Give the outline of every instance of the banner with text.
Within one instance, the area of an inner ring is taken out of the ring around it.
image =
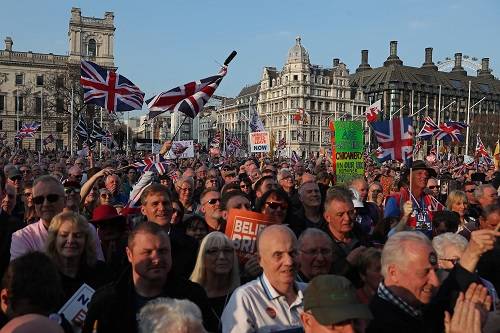
[[[186,158],[193,158],[194,156],[194,144],[193,140],[185,140],[181,141],[173,141],[172,146],[172,147],[168,152],[165,158],[169,159]]]
[[[362,121],[334,121],[335,136],[334,140],[335,148],[334,157],[337,183],[347,183],[357,177],[364,175],[364,160],[363,156],[364,146],[364,138],[363,125]]]
[[[267,226],[273,224],[272,219],[267,215],[250,211],[239,209],[230,209],[225,232],[226,234],[233,243],[241,263],[245,263],[251,255],[256,253],[256,242],[259,232]]]
[[[66,319],[71,323],[74,332],[81,332],[82,327],[86,317],[88,309],[88,305],[95,291],[91,287],[84,283],[75,293],[63,306],[60,310],[58,314],[63,314]]]
[[[249,140],[250,144],[251,152],[269,152],[270,150],[270,141],[269,132],[252,132],[254,133],[249,133]]]

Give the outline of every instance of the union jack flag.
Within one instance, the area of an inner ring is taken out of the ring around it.
[[[155,154],[157,155],[152,155],[148,157],[141,161],[132,163],[131,166],[132,166],[137,169],[141,172],[150,171],[156,171],[161,175],[162,175],[166,172],[167,168],[168,161],[167,161],[159,154]]]
[[[32,122],[23,124],[21,128],[17,131],[16,135],[16,139],[21,140],[19,139],[29,138],[33,138],[40,127],[41,125],[37,122],[36,121]]]
[[[43,141],[43,145],[45,146],[55,141],[55,139],[53,135],[51,133],[50,135],[46,137]]]
[[[377,159],[382,159],[384,156],[384,149],[380,146],[378,146],[376,150],[375,148],[374,154]]]
[[[425,140],[432,139],[435,133],[438,129],[438,125],[428,116],[427,115],[424,119],[424,125],[421,130],[417,136],[418,137],[423,140]]]
[[[300,159],[296,151],[292,151],[291,158],[291,162],[294,164],[298,163],[300,160]]]
[[[277,150],[282,150],[286,148],[286,138],[284,137],[280,139],[278,143]]]
[[[483,163],[487,165],[488,167],[492,165],[493,165],[493,160],[487,151],[478,133],[477,135],[477,141],[475,151],[475,156],[479,158],[479,159],[483,158]]]
[[[417,140],[415,146],[413,153],[416,155],[421,149],[423,146],[423,144],[421,140]]]
[[[434,134],[437,140],[442,140],[446,142],[463,142],[464,137],[460,131],[464,129],[468,126],[466,124],[459,122],[448,121],[450,122],[441,123],[438,128],[438,129]]]
[[[183,113],[191,118],[195,118],[214,93],[225,75],[227,74],[227,66],[223,66],[218,74],[213,76],[202,79],[198,81],[194,81],[174,88],[166,92],[163,92],[153,97],[146,101],[149,111],[148,117],[151,119],[167,111],[175,112],[176,111]]]
[[[106,109],[110,112],[123,111],[128,111],[141,109],[144,99],[144,93],[135,85],[125,77],[111,70],[108,70],[92,62],[88,61],[82,60],[81,65],[81,73],[80,82],[84,91],[84,102],[88,104],[93,104],[98,105]]]
[[[381,100],[377,100],[377,101],[370,105],[367,110],[366,113],[367,121],[371,123],[376,121],[378,117],[378,115],[381,111]]]
[[[383,150],[379,159],[381,162],[389,160],[395,160],[404,162],[413,156],[413,144],[414,130],[412,124],[412,117],[405,117],[403,118],[393,118],[392,120],[373,122],[372,126],[380,146]]]
[[[254,108],[253,107],[253,112],[251,116],[251,119],[249,125],[251,129],[252,132],[260,132],[265,130],[264,127],[263,123],[258,114],[257,110]]]

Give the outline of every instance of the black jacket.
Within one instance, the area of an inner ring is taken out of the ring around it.
[[[412,317],[397,306],[381,298],[376,294],[372,299],[369,306],[374,318],[369,324],[365,333],[431,333],[440,333],[444,331],[444,311],[452,312],[457,296],[460,291],[465,292],[472,282],[479,282],[478,276],[467,271],[457,264],[448,277],[443,283],[438,292],[431,302],[423,308],[423,315],[418,318]]]
[[[136,295],[133,283],[131,270],[126,270],[118,281],[107,285],[96,291],[88,307],[88,311],[83,330],[84,333],[91,333],[96,325],[96,332],[101,333],[107,332],[134,333],[138,332],[138,322],[136,319]],[[201,310],[205,326],[209,330],[213,329],[208,323],[214,322],[208,303],[208,300],[205,292],[201,286],[188,280],[170,274],[164,287],[163,292],[157,297],[166,297],[178,299],[188,299],[197,305]]]

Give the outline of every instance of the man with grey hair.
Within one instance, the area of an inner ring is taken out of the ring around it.
[[[184,300],[168,298],[157,298],[147,303],[141,310],[139,316],[139,332],[142,333],[204,333],[206,332],[203,326],[202,314],[198,306],[189,300]]]
[[[475,190],[474,195],[481,209],[483,209],[488,206],[494,204],[495,202],[498,198],[498,194],[494,187],[490,184],[483,184],[478,186],[477,186]]]
[[[495,238],[495,232],[487,233],[477,241],[471,242],[458,263],[440,288],[440,282],[436,273],[438,259],[430,241],[423,233],[411,231],[402,231],[389,238],[382,252],[381,263],[382,267],[381,272],[384,278],[370,304],[370,308],[374,316],[368,327],[366,332],[444,332],[443,322],[445,309],[449,311],[449,302],[453,294],[457,292],[465,292],[471,283],[480,281],[475,272],[475,267],[479,258],[485,251],[493,246],[491,240]],[[439,294],[435,295],[439,289]]]
[[[236,289],[233,293],[221,316],[222,326],[222,332],[227,333],[252,332],[270,332],[300,327],[300,314],[303,310],[302,291],[307,287],[305,283],[296,282],[296,266],[297,240],[293,232],[287,227],[283,225],[272,225],[265,228],[258,236],[257,247],[260,265],[263,269],[263,274],[256,279]]]
[[[296,210],[290,226],[296,235],[300,235],[306,228],[317,228],[324,229],[327,224],[322,214],[321,205],[321,196],[320,189],[317,183],[313,181],[309,181],[301,184],[298,191],[298,197],[301,204],[295,206],[301,207],[297,210]]]
[[[315,228],[309,228],[302,232],[298,240],[298,248],[299,250],[297,258],[299,268],[298,275],[298,280],[307,283],[315,277],[320,275],[329,274],[332,269],[333,259],[333,246],[331,238],[322,230]]]

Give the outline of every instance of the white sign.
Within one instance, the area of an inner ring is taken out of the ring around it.
[[[135,149],[138,151],[151,151],[151,143],[143,143],[137,142],[136,145]],[[162,144],[157,143],[153,143],[153,153],[155,154],[159,153],[160,150],[162,146]]]
[[[63,314],[66,319],[71,323],[74,329],[74,332],[80,332],[87,314],[88,309],[88,305],[95,291],[91,287],[84,283],[76,292],[63,306],[60,310],[58,314]]]
[[[182,141],[175,141],[172,143],[172,147],[166,155],[165,157],[166,159],[189,158],[193,158],[194,156],[194,145],[193,140],[186,140]]]
[[[250,144],[251,152],[268,152],[270,151],[270,147],[269,132],[252,132],[254,133],[249,133],[249,140]]]

